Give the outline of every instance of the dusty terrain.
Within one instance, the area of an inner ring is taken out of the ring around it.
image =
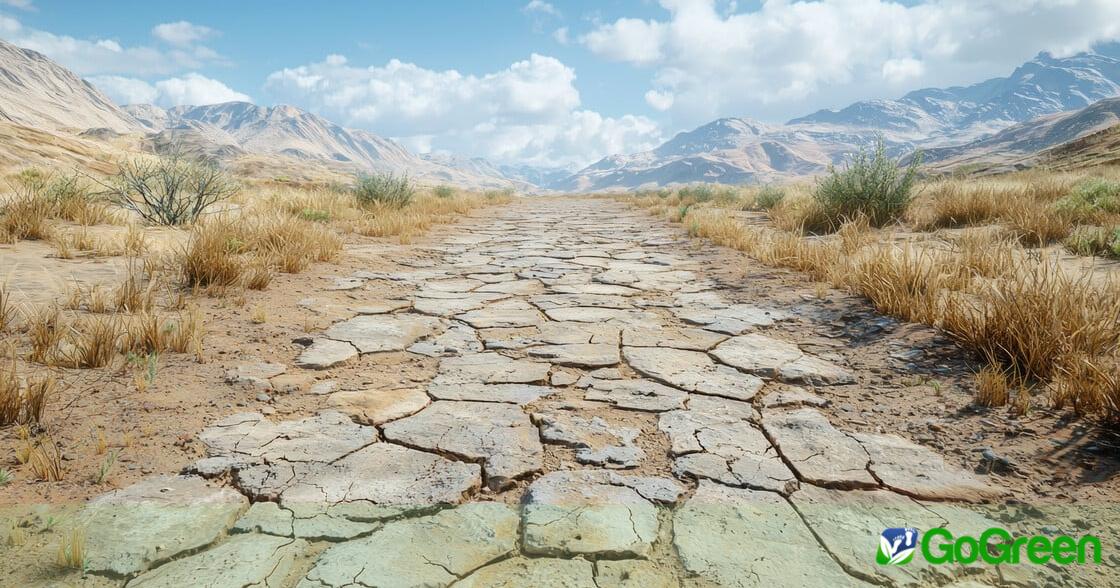
[[[687,238],[683,230],[606,199],[546,199],[487,209],[407,245],[352,236],[339,262],[276,278],[268,291],[200,302],[209,330],[203,358],[167,355],[147,388],[139,392],[125,376],[71,383],[46,410],[69,472],[62,482],[37,482],[19,468],[0,494],[7,516],[0,574],[17,585],[163,585],[374,586],[391,585],[538,586],[1058,585],[1110,585],[1120,556],[1116,442],[1091,422],[1037,408],[1024,416],[973,406],[973,358],[932,329],[880,316],[863,300],[810,282],[795,272],[767,268],[736,252]],[[906,525],[972,534],[996,525],[1020,534],[1094,534],[1102,538],[1104,563],[1084,566],[878,566],[874,559],[881,530]],[[84,574],[56,564],[58,546],[84,538]],[[106,485],[89,482],[103,461],[98,435],[120,454]],[[21,441],[11,427],[0,432],[2,455],[13,456]]]

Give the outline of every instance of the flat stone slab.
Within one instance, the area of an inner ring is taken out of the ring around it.
[[[134,579],[126,585],[130,588],[176,588],[186,586],[252,586],[264,588],[281,588],[296,558],[306,551],[308,545],[306,541],[266,535],[237,535],[218,546],[195,555],[167,563]]]
[[[515,507],[493,502],[468,504],[441,511],[435,515],[387,523],[370,536],[331,547],[322,554],[305,577],[304,584],[317,587],[370,586],[413,586],[442,587],[447,586],[489,563],[516,552],[518,543],[519,516]]]
[[[549,287],[549,291],[561,294],[591,294],[625,296],[633,296],[641,293],[642,291],[637,289],[619,285],[596,283],[585,283],[583,284],[560,284]]]
[[[584,400],[606,402],[620,408],[650,412],[658,412],[684,408],[689,396],[683,390],[647,380],[620,380],[589,377],[580,380],[579,385],[587,388],[584,396]]]
[[[528,356],[535,358],[542,359],[554,364],[578,367],[603,367],[617,365],[620,361],[619,349],[617,345],[602,343],[580,343],[576,344],[545,345],[528,349]]]
[[[637,467],[645,456],[644,450],[634,444],[641,432],[639,429],[611,425],[601,417],[595,416],[588,418],[566,410],[547,411],[532,414],[532,420],[540,429],[543,442],[565,445],[576,449],[576,459],[579,463],[598,465],[610,468],[630,468]]]
[[[636,491],[626,486],[611,484],[604,472],[586,471],[563,471],[549,473],[535,481],[529,488],[524,506],[524,551],[530,554],[557,556],[592,555],[606,557],[643,557],[649,554],[658,531],[657,508]]]
[[[454,293],[469,292],[485,284],[478,280],[467,278],[452,278],[450,279],[424,281],[423,287],[429,290],[439,292],[449,292]]]
[[[361,306],[351,309],[358,315],[369,315],[386,314],[410,308],[413,303],[409,300],[378,300],[366,303]]]
[[[376,441],[378,437],[376,428],[355,424],[347,415],[336,411],[328,411],[309,418],[274,423],[258,413],[239,413],[213,423],[198,435],[211,457],[230,457],[245,463],[272,462],[285,461],[289,462],[332,461]]]
[[[213,486],[201,478],[190,476],[148,478],[124,489],[116,490],[91,500],[78,516],[79,523],[86,531],[86,570],[93,573],[129,577],[183,554],[192,552],[211,544],[218,539],[248,505],[244,496],[229,488]]]
[[[430,382],[428,389],[428,395],[438,400],[472,401],[483,402],[501,402],[522,405],[534,402],[542,397],[552,394],[554,390],[547,386],[527,384],[490,384],[470,382],[461,382],[445,376],[438,376]]]
[[[476,289],[477,292],[500,293],[514,295],[532,295],[539,294],[545,291],[543,284],[539,280],[531,279],[527,280],[517,279],[511,275],[512,279],[489,283]]]
[[[626,296],[602,294],[557,294],[553,293],[534,296],[529,299],[532,304],[543,310],[573,307],[589,307],[619,309],[628,309],[634,306]]]
[[[317,338],[300,355],[295,362],[296,367],[308,369],[326,369],[345,362],[359,356],[359,351],[355,346],[347,342],[337,341],[331,339]]]
[[[323,336],[330,339],[350,343],[361,353],[367,353],[391,351],[402,351],[421,338],[437,334],[447,327],[445,323],[432,317],[413,314],[396,314],[394,315],[364,315],[334,324],[325,331]]]
[[[685,569],[718,586],[743,587],[859,586],[864,584],[844,572],[815,539],[798,514],[781,495],[772,492],[735,488],[701,480],[695,493],[674,515],[674,544]],[[870,547],[868,559],[873,560],[874,547]]]
[[[932,450],[897,436],[854,433],[850,435],[861,444],[870,458],[870,470],[887,487],[904,494],[922,499],[944,501],[966,501],[977,502],[994,499],[1005,495],[1006,491],[985,483],[967,471],[948,465],[940,455]]]
[[[459,503],[479,488],[481,470],[478,464],[455,461],[427,452],[416,450],[390,443],[374,443],[333,462],[286,462],[262,464],[238,470],[233,480],[243,492],[257,500],[279,501],[282,508],[292,511],[297,521],[309,530],[299,534],[308,537],[327,537],[337,532],[329,528],[336,524],[367,523],[425,510],[438,505]],[[327,528],[314,535],[310,530],[317,526]]]
[[[876,488],[878,483],[867,470],[870,459],[866,450],[854,437],[834,428],[823,414],[813,409],[804,408],[790,411],[765,412],[761,424],[780,453],[792,466],[800,479],[820,486],[843,489]]]
[[[715,425],[744,422],[757,422],[760,416],[750,404],[723,398],[695,395],[688,399],[688,410],[677,410],[666,412],[659,417],[658,428],[670,438],[670,453],[674,456],[705,451],[696,436],[699,432]]]
[[[745,420],[729,423],[715,423],[696,430],[696,440],[703,449],[702,453],[692,453],[678,456],[674,461],[673,470],[678,477],[691,477],[697,479],[710,479],[726,485],[773,491],[787,496],[798,489],[798,481],[762,433]]]
[[[441,359],[439,371],[445,382],[455,382],[489,384],[515,384],[544,383],[547,379],[550,368],[550,364],[535,361],[510,358],[495,352],[486,352]]]
[[[456,588],[522,588],[529,587],[552,588],[599,588],[595,581],[593,563],[580,559],[531,558],[517,557],[481,568],[455,585]]]
[[[377,425],[415,414],[431,403],[430,397],[421,390],[415,389],[399,389],[383,390],[369,389],[367,390],[349,390],[337,392],[331,396],[331,401],[343,411],[357,418],[358,421],[366,424]]]
[[[595,582],[599,588],[677,588],[681,586],[680,581],[674,577],[671,569],[657,567],[653,562],[641,560],[600,560],[596,562],[596,571]]]
[[[782,408],[803,406],[808,407],[822,408],[829,405],[829,401],[802,388],[789,386],[767,393],[762,399],[761,403],[763,408]]]
[[[493,293],[445,293],[429,291],[422,291],[417,293],[413,301],[413,311],[429,315],[448,317],[483,307],[489,303],[507,298],[507,294]]]
[[[647,328],[626,328],[622,334],[622,342],[624,346],[641,347],[665,347],[697,351],[706,351],[726,340],[729,336],[702,329],[690,328],[663,328],[659,329]]]
[[[564,307],[545,310],[545,314],[553,321],[562,322],[603,323],[649,327],[656,327],[661,323],[655,313],[639,310],[619,309],[592,307]]]
[[[498,302],[480,309],[470,311],[456,316],[460,320],[475,328],[513,328],[535,326],[542,323],[547,319],[535,308],[520,300]]]
[[[633,369],[645,376],[690,392],[720,396],[746,401],[752,399],[765,383],[756,376],[742,373],[734,369],[716,364],[707,354],[699,352],[667,348],[623,347],[623,356]]]
[[[453,323],[442,333],[437,336],[416,342],[407,348],[408,352],[431,357],[448,357],[481,352],[483,348],[476,331],[469,326],[457,323]]]
[[[673,310],[674,314],[684,322],[702,326],[706,329],[729,335],[740,335],[748,331],[771,325],[777,320],[784,320],[791,318],[789,314],[778,310],[766,309],[744,304],[732,304],[719,308],[698,308],[686,306],[679,306]]]
[[[958,506],[922,504],[905,496],[886,490],[864,490],[843,491],[807,486],[790,497],[794,506],[831,554],[845,567],[860,578],[882,585],[910,586],[944,584],[966,575],[976,580],[986,579],[994,585],[998,577],[994,566],[986,566],[981,563],[967,567],[959,565],[931,565],[921,557],[916,557],[905,565],[878,565],[873,557],[867,557],[865,541],[853,541],[853,538],[875,538],[889,525],[914,527],[922,533],[935,528],[947,528],[956,536],[969,535],[977,538],[985,529],[1001,525],[977,513]]]
[[[405,445],[458,456],[465,459],[482,461],[488,487],[500,489],[512,484],[513,480],[541,469],[543,452],[537,430],[520,407],[512,404],[477,402],[437,401],[417,414],[388,424],[382,429],[385,438]]]
[[[842,384],[855,382],[854,376],[836,365],[816,357],[805,354],[797,346],[787,342],[756,334],[735,336],[716,347],[710,353],[722,362],[748,373],[768,378],[777,378],[787,382],[820,385]]]

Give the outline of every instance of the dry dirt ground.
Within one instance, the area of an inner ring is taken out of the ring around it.
[[[688,239],[683,231],[607,199],[539,198],[480,212],[408,246],[367,239],[350,243],[339,263],[276,279],[265,292],[201,302],[209,332],[203,359],[166,355],[149,387],[139,392],[125,376],[76,382],[48,406],[47,426],[58,435],[68,473],[64,482],[37,482],[21,470],[0,492],[5,514],[0,575],[3,585],[180,586],[606,586],[1117,585],[1120,558],[1116,441],[1090,422],[1037,409],[1022,417],[972,406],[972,357],[933,330],[877,315],[865,301],[759,264],[735,252]],[[994,526],[1018,535],[1100,536],[1104,561],[1082,565],[877,565],[875,555],[883,529],[908,526],[976,536]],[[84,540],[84,572],[58,566],[55,553],[74,539]],[[89,482],[105,459],[96,438],[120,454],[106,485]],[[15,465],[16,432],[0,431],[5,466]]]

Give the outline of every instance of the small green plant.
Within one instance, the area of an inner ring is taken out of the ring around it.
[[[444,199],[453,197],[455,194],[455,189],[448,185],[442,184],[437,186],[433,190],[433,194],[438,197]]]
[[[411,203],[415,193],[415,188],[410,178],[406,175],[398,176],[392,173],[383,174],[365,175],[358,177],[352,189],[353,194],[360,205],[367,206],[378,204],[401,209]]]
[[[1089,219],[1101,212],[1108,213],[1120,213],[1120,182],[1113,181],[1100,178],[1088,178],[1077,183],[1069,195],[1054,203],[1055,211],[1067,214],[1077,219]]]
[[[329,222],[331,218],[329,211],[305,208],[300,211],[299,216],[301,219],[314,222]]]
[[[922,157],[919,151],[905,168],[901,166],[901,162],[888,156],[885,143],[880,136],[871,152],[862,148],[854,155],[850,157],[842,170],[829,166],[828,175],[819,181],[814,194],[814,198],[824,213],[829,230],[834,230],[847,221],[864,215],[872,226],[881,226],[894,221],[900,217],[909,205]]]
[[[755,197],[755,206],[762,210],[769,210],[780,204],[785,197],[785,190],[771,186],[764,186]]]
[[[1088,226],[1077,226],[1063,242],[1064,246],[1072,253],[1083,256],[1092,256],[1120,258],[1120,227],[1107,228]]]
[[[5,486],[11,482],[14,477],[10,470],[4,468],[0,468],[0,487]]]
[[[99,485],[105,483],[112,470],[118,458],[118,450],[113,450],[108,453],[105,460],[100,465],[97,472],[93,475],[93,482]]]
[[[679,189],[677,193],[678,197],[682,200],[690,200],[696,203],[702,203],[710,201],[717,197],[717,192],[713,186],[708,184],[698,184],[684,187]]]

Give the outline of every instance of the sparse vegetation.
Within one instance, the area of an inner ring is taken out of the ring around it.
[[[890,217],[919,230],[960,227],[953,233],[912,234],[900,239],[889,231],[876,229],[872,214],[854,213],[855,221],[826,212],[821,200],[795,186],[770,212],[774,227],[747,224],[726,213],[727,207],[710,199],[706,204],[678,194],[646,194],[635,198],[638,205],[683,223],[690,233],[745,252],[766,263],[797,269],[816,281],[866,296],[881,312],[944,329],[983,358],[986,365],[977,376],[977,403],[992,406],[1007,406],[1022,414],[1043,396],[1054,406],[1120,420],[1120,278],[1108,278],[1065,267],[1053,251],[1036,249],[1064,237],[1067,249],[1082,254],[1108,255],[1117,240],[1116,229],[1077,225],[1077,216],[1057,213],[1058,203],[1076,187],[1089,186],[1100,192],[1097,182],[1084,182],[1075,175],[1033,171],[1001,178],[937,180],[924,188],[922,195],[901,209],[892,205]],[[801,230],[816,225],[834,234],[822,237],[806,236]],[[910,182],[898,168],[893,166],[895,187]],[[907,199],[888,197],[883,202],[903,202]],[[1098,203],[1102,197],[1078,197]]]
[[[138,215],[147,222],[160,225],[179,226],[196,221],[210,207],[236,194],[239,188],[235,182],[216,166],[178,154],[168,156],[136,158],[119,163],[120,170],[111,180],[101,183],[114,203]]]
[[[85,530],[76,526],[61,536],[56,557],[56,562],[60,567],[71,569],[83,570],[85,567]]]
[[[754,203],[757,208],[764,210],[770,210],[782,202],[785,197],[785,191],[780,188],[773,186],[764,186],[755,196]]]
[[[365,206],[379,205],[394,208],[402,208],[411,203],[415,194],[415,188],[410,178],[406,175],[399,176],[391,173],[358,176],[352,190],[355,198],[360,205]]]
[[[455,195],[456,191],[454,187],[442,184],[437,186],[433,189],[433,193],[436,197],[443,198],[451,198]]]
[[[872,226],[881,226],[894,221],[901,217],[909,205],[922,158],[919,152],[906,167],[887,155],[885,143],[880,137],[873,151],[861,149],[850,158],[843,169],[830,168],[827,175],[818,184],[814,193],[814,199],[824,217],[824,226],[806,226],[808,230],[836,229],[846,221],[861,216],[866,217]]]

